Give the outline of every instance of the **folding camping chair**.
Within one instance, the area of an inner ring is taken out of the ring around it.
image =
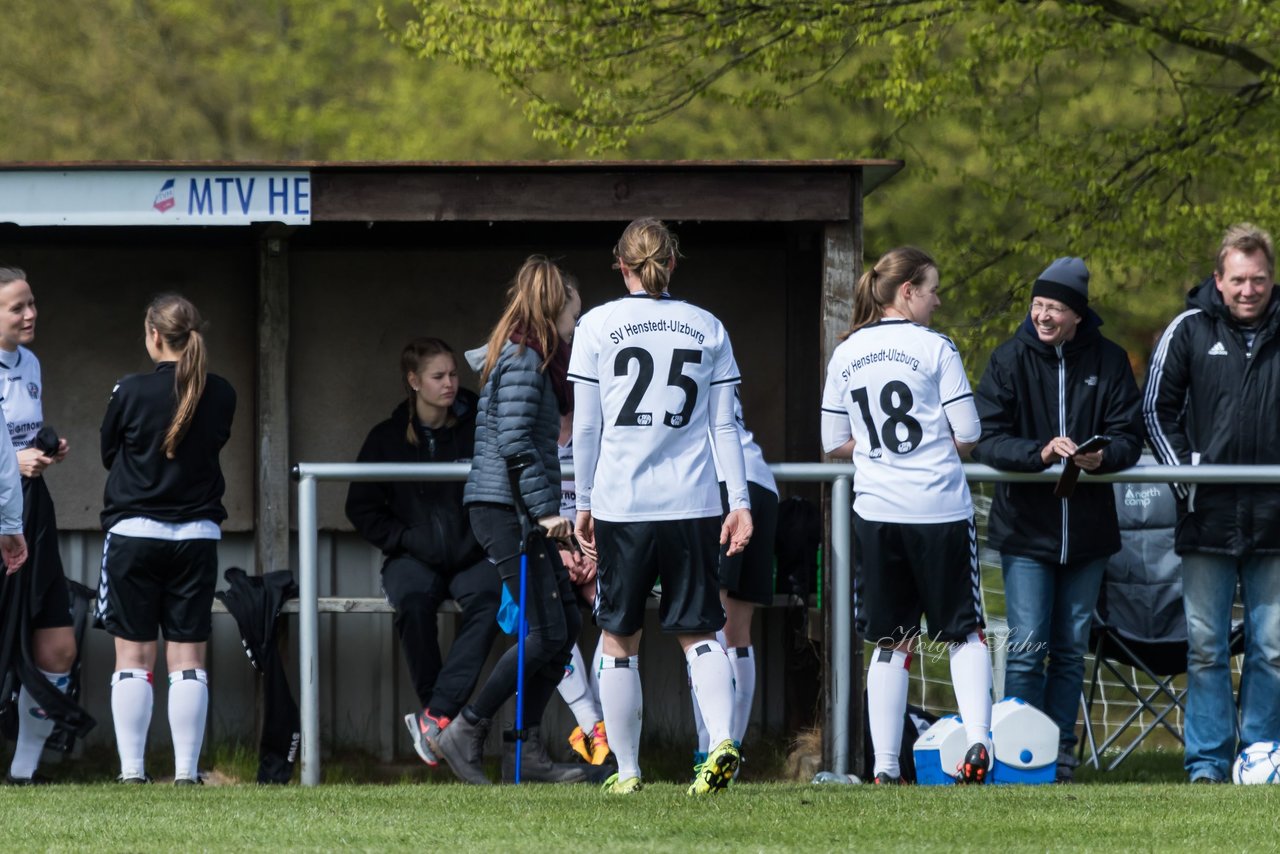
[[[1186,687],[1175,685],[1175,679],[1186,672],[1188,663],[1188,636],[1182,598],[1182,567],[1173,545],[1178,510],[1170,485],[1115,483],[1114,487],[1123,548],[1108,561],[1091,631],[1091,643],[1095,663],[1087,697],[1083,699],[1085,737],[1078,746],[1079,759],[1095,768],[1102,768],[1102,756],[1134,727],[1136,734],[1105,767],[1113,771],[1146,737],[1163,728],[1181,744],[1186,743],[1175,719],[1185,712]],[[1100,744],[1095,737],[1092,715],[1104,671],[1137,701],[1134,708]],[[1243,649],[1243,630],[1237,624],[1230,636],[1233,656]],[[1131,678],[1136,669],[1146,680]]]

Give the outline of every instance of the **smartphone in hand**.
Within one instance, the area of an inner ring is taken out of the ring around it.
[[[1092,453],[1103,449],[1111,443],[1112,439],[1109,435],[1098,434],[1091,437],[1078,445],[1075,453]]]

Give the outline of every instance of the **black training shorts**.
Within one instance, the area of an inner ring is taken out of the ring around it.
[[[982,612],[975,523],[973,519],[929,524],[879,522],[865,520],[853,513],[855,567],[854,606],[858,634],[871,643],[897,644],[906,637],[919,634],[922,613],[926,618],[930,637],[937,641],[961,642],[972,632],[985,626]]]
[[[719,568],[720,584],[731,598],[766,606],[772,604],[774,588],[774,553],[778,508],[778,497],[774,492],[754,482],[749,482],[748,487],[753,534],[745,549],[733,556],[727,556],[728,543],[720,547]],[[720,485],[722,510],[726,517],[729,511],[726,486],[722,481]]]
[[[155,641],[159,628],[167,641],[195,643],[207,641],[211,631],[211,610],[217,579],[217,541],[210,539],[169,540],[127,536],[108,533],[105,540],[98,599],[98,621],[112,636],[135,642]]]
[[[710,634],[723,628],[725,615],[719,596],[718,562],[720,517],[693,519],[635,522],[608,522],[595,519],[595,532],[599,555],[595,619],[601,628],[615,635],[628,636],[643,628],[646,603],[655,582],[660,576],[662,585],[659,613],[662,629],[666,632],[686,634]]]

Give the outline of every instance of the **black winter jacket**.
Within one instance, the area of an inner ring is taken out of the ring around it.
[[[350,485],[344,511],[358,532],[390,558],[407,554],[448,575],[474,565],[484,554],[473,534],[462,501],[463,483],[452,481],[430,482],[393,482],[354,482]],[[400,404],[389,418],[372,428],[358,455],[357,462],[468,462],[473,457],[477,397],[472,391],[460,388],[451,408],[455,424],[434,429],[420,424],[415,413],[413,421],[420,441],[415,448],[406,437],[410,409],[407,401]]]
[[[1038,472],[1047,468],[1039,453],[1052,438],[1065,434],[1079,444],[1097,433],[1112,436],[1098,473],[1114,472],[1134,465],[1140,456],[1144,437],[1139,394],[1126,351],[1100,334],[1101,319],[1090,309],[1072,339],[1055,348],[1040,341],[1028,316],[1012,338],[995,349],[974,396],[982,425],[982,435],[972,454],[975,460],[1005,471]],[[1052,483],[997,483],[988,526],[988,543],[1000,552],[1061,564],[1107,557],[1121,548],[1112,486],[1081,482],[1070,499],[1055,498]]]
[[[1163,335],[1152,358],[1143,405],[1153,448],[1160,461],[1168,465],[1223,464],[1280,464],[1280,302],[1280,289],[1273,289],[1268,309],[1258,327],[1251,355],[1246,355],[1244,338],[1211,277],[1188,293],[1187,311],[1175,318]],[[1280,553],[1280,485],[1201,484],[1189,489],[1178,487],[1184,501],[1176,538],[1178,553],[1205,552],[1241,556],[1251,553]]]
[[[100,429],[101,459],[109,471],[104,491],[103,530],[108,530],[120,519],[137,516],[174,523],[208,520],[220,523],[228,516],[222,502],[225,486],[218,455],[229,438],[236,402],[235,392],[224,378],[208,372],[204,390],[184,438],[177,446],[175,459],[167,459],[161,446],[177,404],[173,362],[159,362],[152,373],[128,375],[119,381],[114,389]]]
[[[560,514],[561,480],[558,452],[560,413],[550,378],[539,370],[541,359],[535,351],[507,342],[481,393],[476,425],[476,448],[464,495],[466,504],[481,502],[514,506],[507,474],[506,459],[518,453],[533,452],[536,462],[521,472],[520,489],[526,508],[535,519]]]

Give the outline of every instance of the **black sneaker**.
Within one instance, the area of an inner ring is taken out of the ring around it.
[[[900,776],[896,777],[891,775],[886,772],[880,772],[875,775],[874,780],[874,785],[895,786],[904,785],[905,781]]]
[[[183,786],[204,785],[203,778],[198,775],[194,778],[180,777],[174,779],[174,786]]]
[[[123,774],[116,778],[118,783],[127,784],[148,784],[152,782],[152,778],[147,774],[143,774],[141,777],[137,776],[130,776],[126,777]]]
[[[990,764],[990,756],[987,747],[981,743],[975,743],[969,749],[964,759],[957,768],[958,782],[964,784],[982,784],[986,782]]]

